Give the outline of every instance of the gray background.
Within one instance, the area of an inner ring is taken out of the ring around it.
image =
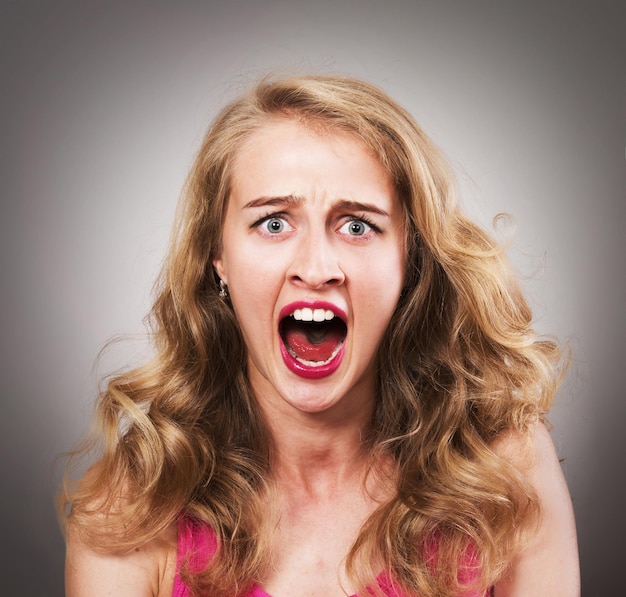
[[[16,596],[62,596],[63,543],[53,512],[52,496],[60,475],[55,456],[71,447],[87,428],[99,374],[146,353],[140,340],[118,344],[95,370],[97,352],[113,334],[139,334],[150,303],[151,286],[165,250],[174,207],[187,169],[210,117],[247,80],[274,68],[347,72],[379,84],[409,109],[455,165],[467,210],[486,226],[497,212],[511,212],[518,224],[511,256],[524,279],[537,316],[537,329],[571,342],[574,360],[553,412],[554,435],[576,507],[585,597],[610,596],[623,584],[624,488],[624,257],[625,19],[621,2],[319,1],[304,2],[229,2],[127,3],[5,2],[0,9],[1,129],[0,146],[2,330],[0,443],[2,488],[0,503],[4,539],[0,564],[1,594]]]

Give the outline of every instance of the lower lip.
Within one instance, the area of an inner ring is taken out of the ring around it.
[[[335,372],[342,362],[345,350],[345,341],[333,359],[329,362],[323,365],[315,367],[311,367],[304,364],[299,361],[288,352],[283,342],[280,345],[282,358],[289,370],[301,377],[307,379],[321,379],[330,375]]]

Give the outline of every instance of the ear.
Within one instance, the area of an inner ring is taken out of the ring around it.
[[[224,281],[225,284],[228,284],[228,280],[227,280],[225,263],[220,250],[213,259],[212,262],[213,267],[219,278]]]

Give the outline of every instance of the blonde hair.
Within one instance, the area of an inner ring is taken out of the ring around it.
[[[373,454],[393,457],[398,492],[368,519],[347,558],[347,570],[361,590],[374,579],[373,562],[384,562],[388,573],[411,594],[451,595],[458,591],[467,561],[459,555],[471,553],[470,563],[479,569],[478,585],[491,586],[514,555],[539,515],[538,499],[516,470],[495,454],[491,443],[507,429],[524,433],[546,413],[557,386],[560,354],[555,342],[538,339],[531,328],[531,315],[501,247],[462,214],[456,201],[454,181],[438,150],[406,111],[378,88],[350,77],[319,75],[262,80],[250,91],[225,107],[210,126],[188,178],[169,255],[161,276],[152,315],[156,357],[146,365],[113,378],[100,395],[97,410],[102,448],[99,465],[68,493],[72,522],[88,543],[106,550],[127,550],[157,536],[183,512],[211,526],[218,538],[219,551],[205,571],[186,576],[197,592],[217,597],[236,594],[258,581],[267,560],[261,500],[270,471],[271,440],[246,378],[246,350],[232,309],[219,297],[212,261],[221,243],[221,227],[230,190],[233,159],[244,140],[274,117],[283,116],[355,136],[371,150],[390,173],[403,208],[408,259],[405,287],[378,353],[378,396],[369,439]],[[436,558],[426,558],[436,537]]]

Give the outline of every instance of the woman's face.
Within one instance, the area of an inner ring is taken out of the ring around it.
[[[376,380],[375,359],[377,349],[400,296],[405,266],[402,211],[388,172],[357,138],[344,133],[320,134],[293,119],[276,118],[253,133],[238,152],[233,167],[232,190],[226,211],[221,252],[212,264],[227,286],[248,350],[248,369],[253,391],[261,404],[274,412],[339,413],[370,412]]]

